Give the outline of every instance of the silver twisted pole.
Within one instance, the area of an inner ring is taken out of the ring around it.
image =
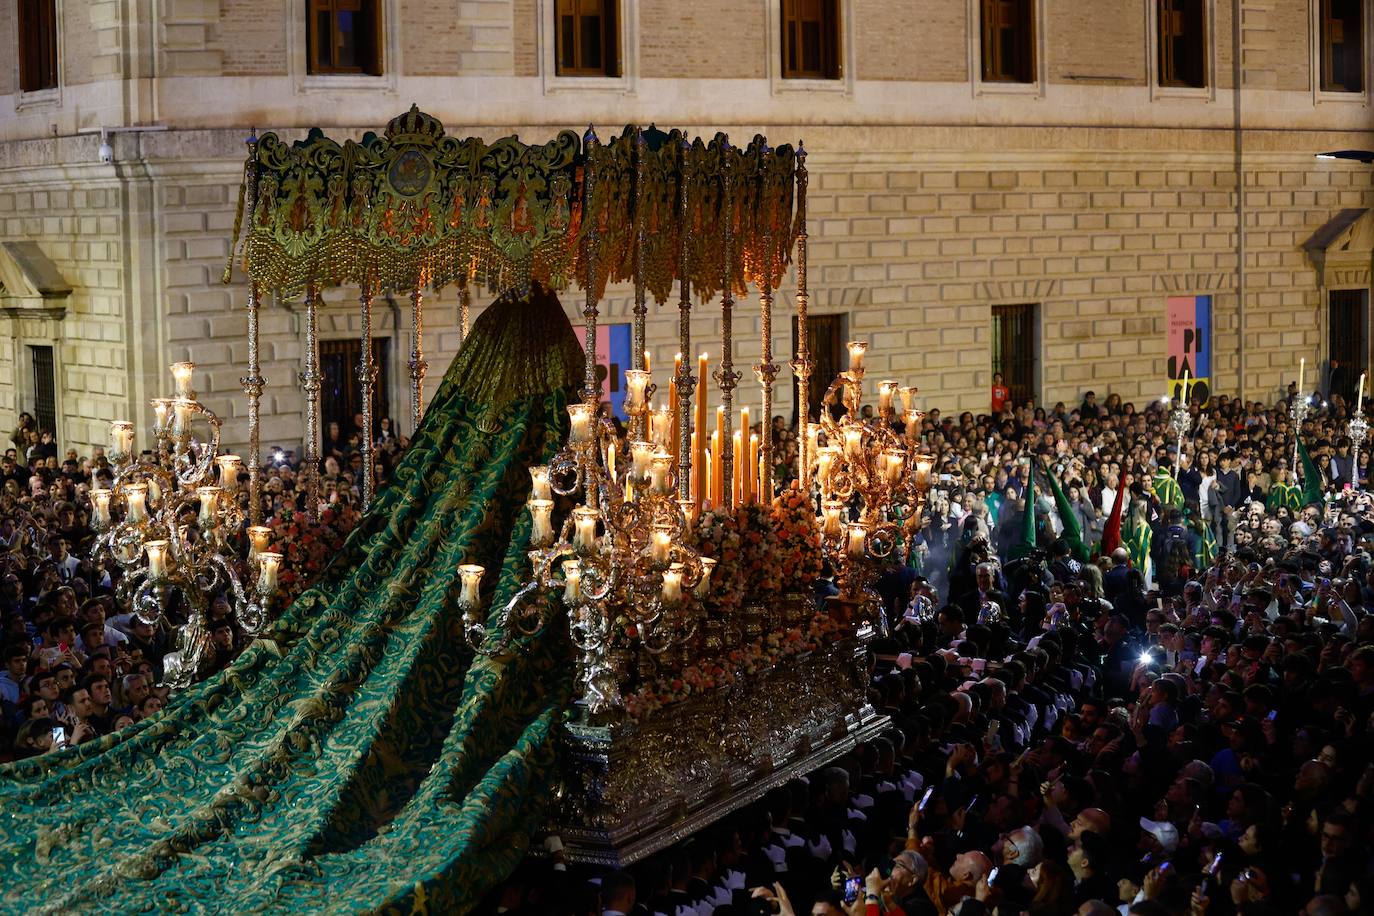
[[[766,178],[772,150],[765,146],[760,157],[759,203],[763,208],[763,272],[760,281],[761,339],[761,360],[753,369],[762,387],[762,405],[760,455],[760,469],[748,468],[749,472],[757,471],[759,475],[759,502],[765,505],[771,504],[773,492],[772,419],[774,384],[779,367],[773,363],[772,336],[772,320],[773,218],[775,213]]]
[[[734,507],[733,482],[734,466],[733,443],[733,391],[739,378],[733,367],[732,313],[734,302],[732,269],[733,249],[733,151],[727,137],[723,139],[722,156],[722,178],[723,192],[721,210],[723,250],[722,335],[722,356],[720,368],[715,374],[721,390],[723,421],[721,433],[722,505],[727,510]]]
[[[676,380],[678,403],[678,482],[679,500],[691,500],[693,467],[691,448],[692,420],[692,399],[697,381],[690,368],[692,361],[690,322],[691,305],[689,271],[690,236],[687,230],[689,197],[689,159],[690,143],[684,138],[682,145],[678,207],[679,215],[679,348],[682,355]],[[705,435],[705,430],[696,430],[698,436]],[[700,510],[698,506],[693,509],[694,514]],[[705,384],[706,380],[701,378],[700,383]]]
[[[322,381],[319,364],[318,325],[318,309],[322,296],[315,284],[310,284],[305,295],[305,326],[306,348],[304,356],[304,370],[300,376],[300,384],[305,397],[305,417],[306,429],[304,462],[303,466],[306,477],[307,517],[313,521],[318,517],[320,497],[320,478],[318,465],[321,446],[320,421],[320,396]]]
[[[412,437],[420,425],[423,415],[423,385],[428,363],[424,360],[422,339],[423,329],[423,292],[418,284],[410,294],[412,317],[413,336],[409,367],[412,385],[411,396],[412,426]]]
[[[804,490],[809,490],[809,470],[814,457],[809,454],[807,431],[809,419],[809,384],[812,368],[809,347],[807,320],[809,297],[807,278],[808,235],[807,230],[807,202],[808,172],[806,168],[806,152],[803,144],[799,142],[796,156],[797,162],[795,173],[796,187],[797,250],[796,257],[797,288],[796,293],[797,321],[797,341],[793,369],[797,384],[797,413],[799,417],[798,442],[798,478]]]
[[[639,129],[636,136],[633,203],[635,231],[634,274],[634,294],[631,367],[642,370],[647,368],[645,364],[647,299],[644,262],[647,239],[647,220],[645,216],[644,187],[645,159],[647,148],[644,131]],[[636,434],[641,438],[645,436],[645,430],[639,429]]]
[[[259,358],[259,299],[260,291],[256,281],[251,281],[247,305],[248,315],[248,374],[239,380],[248,399],[249,445],[249,512],[251,525],[260,525],[262,521],[261,491],[260,400],[266,383],[261,374]]]

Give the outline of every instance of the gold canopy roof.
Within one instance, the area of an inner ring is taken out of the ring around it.
[[[575,282],[600,298],[607,282],[640,279],[659,302],[666,300],[676,279],[686,279],[701,299],[719,294],[727,274],[737,294],[751,284],[776,288],[787,266],[798,229],[794,215],[794,188],[798,151],[789,146],[770,147],[760,134],[746,147],[734,146],[719,132],[711,141],[631,126],[603,145],[590,128],[582,139],[565,130],[543,145],[529,145],[511,136],[494,142],[448,137],[439,121],[415,108],[391,121],[383,134],[338,143],[313,128],[305,139],[289,144],[272,132],[250,143],[235,230],[235,257],[242,239],[242,268],[260,288],[291,297],[306,288],[350,284],[401,291],[469,282],[482,284],[494,293],[524,292],[533,280],[558,291]]]

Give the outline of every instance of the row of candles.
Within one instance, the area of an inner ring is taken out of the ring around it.
[[[193,388],[194,362],[184,361],[170,365],[178,396],[174,398],[157,398],[150,401],[154,411],[154,434],[160,444],[167,439],[185,443],[189,438],[197,402]],[[214,462],[218,468],[220,485],[204,485],[193,488],[199,504],[197,522],[202,534],[220,538],[220,499],[226,495],[232,499],[237,492],[242,460],[239,455],[215,455]],[[257,567],[259,591],[270,594],[276,591],[283,554],[270,550],[271,528],[254,524],[245,528],[249,544],[248,565]],[[155,475],[149,475],[144,480],[124,483],[118,489],[124,500],[124,523],[139,528],[149,523],[149,509],[161,504],[163,493]],[[133,464],[136,454],[136,429],[132,422],[120,420],[110,423],[109,458],[118,473],[120,465]],[[113,521],[111,510],[116,491],[100,486],[94,471],[90,496],[92,503],[92,523],[97,530],[107,530]],[[170,543],[164,539],[149,539],[141,544],[147,558],[147,572],[150,579],[160,581],[166,578]]]

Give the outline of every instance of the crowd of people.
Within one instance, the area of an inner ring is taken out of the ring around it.
[[[927,416],[924,439],[938,458],[938,481],[917,564],[893,567],[878,581],[886,619],[872,645],[870,703],[890,718],[886,733],[690,839],[620,872],[568,866],[555,835],[485,902],[487,912],[600,916],[1032,914],[1352,914],[1374,911],[1374,615],[1374,513],[1365,492],[1367,457],[1354,458],[1346,432],[1350,407],[1337,393],[1314,401],[1301,431],[1303,459],[1296,479],[1293,387],[1270,406],[1219,397],[1193,408],[1181,455],[1166,402],[1136,406],[1088,392],[1078,407],[998,404],[987,415]],[[785,453],[796,433],[777,423],[774,445]]]
[[[1137,406],[1089,392],[1075,408],[1003,400],[985,414],[927,415],[923,440],[938,460],[929,520],[917,543],[918,563],[892,568],[880,581],[886,619],[872,647],[871,705],[890,717],[885,734],[693,838],[625,871],[568,870],[555,836],[486,902],[497,912],[694,916],[808,912],[822,916],[1008,913],[1356,913],[1374,909],[1370,825],[1374,808],[1374,558],[1374,515],[1366,492],[1368,456],[1354,457],[1347,431],[1350,407],[1337,393],[1313,403],[1299,440],[1288,408],[1298,392],[1268,405],[1219,397],[1193,407],[1181,453],[1166,402]],[[118,565],[94,549],[87,488],[113,474],[103,453],[64,452],[26,416],[0,463],[0,724],[5,752],[25,757],[92,738],[159,711],[166,698],[160,668],[170,633],[135,617],[120,597]],[[326,501],[351,507],[360,489],[362,427],[345,434],[329,426],[319,469],[302,468],[292,452],[271,450],[263,489],[269,515],[301,510],[301,473],[320,473]],[[210,615],[225,665],[246,641],[222,601]],[[374,436],[378,482],[383,484],[406,442],[385,422]],[[781,462],[795,451],[796,431],[777,421],[771,430]]]
[[[97,550],[89,492],[93,484],[108,488],[116,473],[101,447],[82,457],[72,448],[59,455],[51,430],[41,430],[31,414],[23,413],[0,462],[0,731],[0,760],[32,756],[97,738],[160,711],[169,694],[162,682],[164,657],[174,649],[174,617],[151,624],[133,614],[129,596],[120,590],[121,568],[108,551]],[[330,423],[322,450],[320,491],[333,536],[342,537],[357,521],[361,485],[360,415],[348,436],[339,435],[338,423]],[[301,476],[310,472],[293,451],[270,448],[263,469],[263,511],[268,525],[305,507]],[[228,594],[219,594],[210,601],[209,627],[216,652],[212,668],[225,667],[250,640],[233,615]],[[373,442],[377,481],[384,484],[409,441],[396,435],[389,419],[383,418]],[[324,564],[302,554],[296,564],[317,572]],[[246,510],[247,490],[240,486],[237,497]],[[300,543],[283,545],[294,552]]]

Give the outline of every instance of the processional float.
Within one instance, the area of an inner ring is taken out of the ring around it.
[[[930,484],[930,458],[920,453],[921,415],[912,390],[882,381],[876,417],[862,421],[863,347],[852,347],[850,368],[832,385],[819,423],[806,424],[798,446],[795,485],[779,491],[770,422],[777,374],[771,339],[775,291],[794,267],[797,343],[792,368],[798,403],[807,405],[812,364],[807,344],[806,152],[801,146],[772,146],[760,135],[741,148],[720,133],[708,142],[681,132],[627,127],[610,142],[564,130],[546,144],[449,138],[438,121],[413,107],[378,134],[339,144],[316,130],[292,144],[273,134],[250,138],[233,249],[248,278],[248,473],[254,524],[260,511],[259,401],[265,384],[258,358],[258,316],[263,296],[304,297],[306,349],[300,385],[306,399],[305,459],[310,469],[319,458],[318,310],[327,287],[357,287],[362,343],[357,371],[365,429],[371,429],[375,370],[371,345],[373,300],[389,292],[411,301],[411,407],[418,426],[426,366],[421,341],[426,290],[455,285],[464,333],[473,286],[495,295],[580,286],[587,361],[581,401],[570,406],[568,443],[548,466],[531,468],[529,571],[526,585],[504,607],[491,607],[478,565],[462,567],[461,630],[475,652],[519,652],[520,638],[552,626],[568,629],[578,696],[561,729],[562,783],[549,822],[575,860],[624,863],[651,853],[797,775],[814,770],[879,732],[885,723],[866,703],[866,645],[880,616],[870,585],[877,568],[910,550]],[[626,373],[627,442],[604,415],[595,353],[601,301],[609,283],[633,284],[632,365]],[[736,431],[734,308],[755,287],[762,319],[756,365],[764,434],[752,441],[747,419]],[[649,300],[678,305],[679,350],[664,409],[652,410],[653,376],[644,340]],[[716,430],[707,431],[705,356],[693,375],[691,315],[718,301],[721,329]],[[824,558],[833,563],[843,595],[819,609],[810,595]],[[311,507],[318,506],[318,480],[305,480]],[[373,497],[372,473],[363,473],[363,500]],[[363,465],[372,468],[372,443],[363,437]]]

